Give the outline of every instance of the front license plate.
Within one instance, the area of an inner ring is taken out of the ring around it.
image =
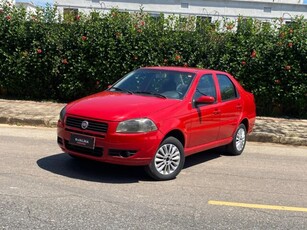
[[[95,145],[95,137],[94,137],[83,135],[72,133],[71,134],[69,144],[70,142],[70,144],[79,146],[91,149],[94,149]]]

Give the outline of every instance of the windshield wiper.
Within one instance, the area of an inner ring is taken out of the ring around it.
[[[157,93],[150,92],[146,91],[136,91],[132,93],[141,94],[145,94],[154,96],[162,98],[167,98],[167,97],[161,94]]]
[[[117,87],[112,87],[109,89],[115,89],[113,90],[125,92],[131,94],[132,94],[134,93],[126,89],[124,89]]]

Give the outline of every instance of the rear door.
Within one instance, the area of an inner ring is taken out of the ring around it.
[[[220,130],[218,138],[220,140],[231,137],[235,131],[237,127],[243,108],[241,99],[237,89],[235,85],[232,81],[231,78],[224,74],[217,74],[217,76],[221,100],[220,107],[220,113],[221,111],[220,120]]]

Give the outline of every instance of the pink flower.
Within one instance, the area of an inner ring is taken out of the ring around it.
[[[11,16],[9,15],[7,15],[6,18],[9,22],[11,20]]]
[[[42,49],[37,49],[37,54],[41,54],[42,53]]]
[[[68,65],[68,63],[67,59],[63,59],[62,62],[62,63],[66,65],[67,63]]]
[[[251,58],[255,58],[257,55],[256,50],[252,50],[251,54]]]
[[[87,37],[86,36],[82,36],[82,40],[85,41],[87,40]]]

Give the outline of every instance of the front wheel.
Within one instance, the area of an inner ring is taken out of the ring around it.
[[[244,124],[240,124],[236,131],[234,135],[233,140],[230,144],[227,145],[227,152],[232,155],[240,155],[243,151],[245,147],[246,143],[246,128]]]
[[[146,172],[155,180],[167,180],[174,179],[180,172],[184,164],[185,159],[183,147],[180,141],[173,137],[168,137],[162,142],[157,151],[153,159],[149,165],[145,167]]]

